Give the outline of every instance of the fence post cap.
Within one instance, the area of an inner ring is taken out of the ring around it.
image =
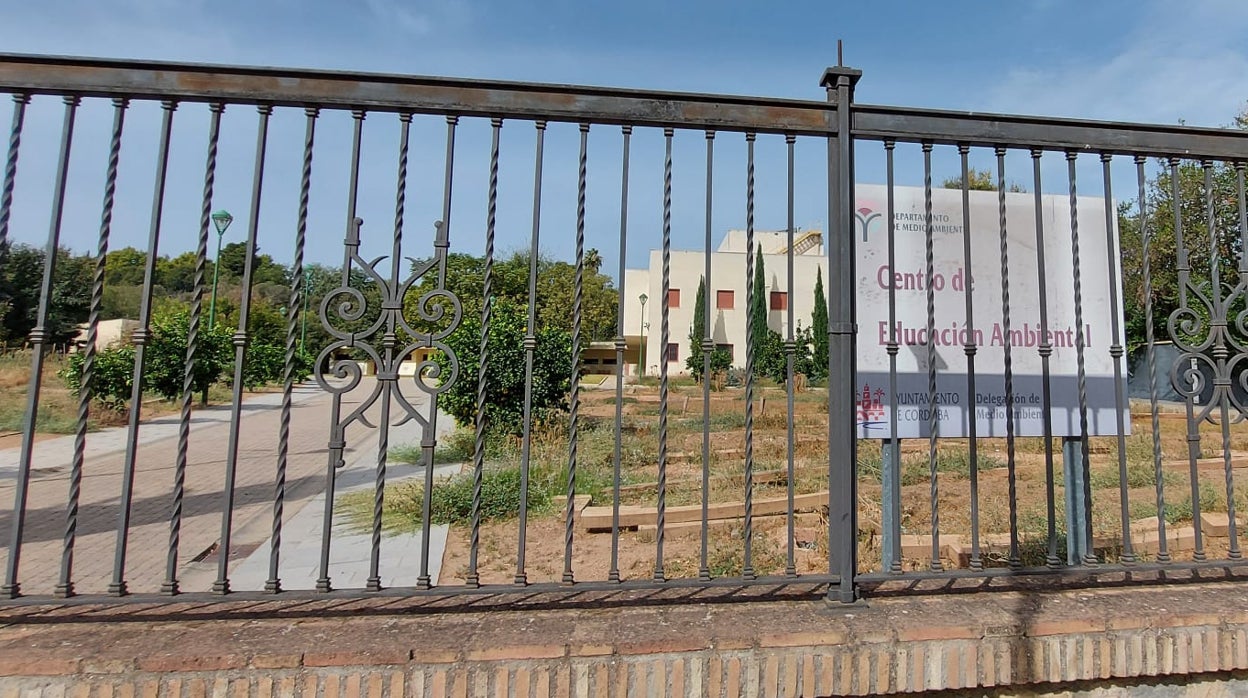
[[[822,87],[831,88],[837,87],[842,79],[848,79],[848,86],[852,89],[862,76],[862,70],[841,66],[831,66],[826,68],[821,79],[820,84]]]

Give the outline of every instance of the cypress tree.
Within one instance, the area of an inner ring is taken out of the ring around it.
[[[752,324],[748,340],[752,346],[755,353],[756,369],[758,369],[757,362],[767,347],[768,320],[768,302],[766,296],[766,290],[764,260],[760,247],[756,253],[752,291],[749,310],[750,319]]]
[[[813,371],[814,377],[822,377],[826,375],[828,367],[829,348],[828,343],[828,308],[822,280],[821,267],[817,272],[817,278],[814,293],[814,309],[813,307],[811,329],[814,348],[813,365]]]
[[[705,314],[706,310],[706,292],[705,277],[701,277],[697,292],[694,313],[688,336],[690,349],[686,363],[686,367],[694,377],[700,379],[704,364],[701,344],[706,334],[707,327]]]

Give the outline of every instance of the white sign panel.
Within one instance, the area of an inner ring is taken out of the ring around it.
[[[970,419],[976,419],[978,437],[1006,435],[1007,395],[1005,380],[1006,348],[1010,344],[1016,436],[1043,436],[1043,376],[1040,350],[1043,340],[1039,301],[1042,283],[1047,294],[1051,415],[1053,436],[1080,435],[1076,306],[1071,210],[1068,196],[1041,196],[1045,278],[1038,273],[1035,197],[1030,193],[1006,193],[1009,310],[1008,333],[1003,300],[998,192],[970,191],[971,260],[968,270],[964,253],[962,190],[933,189],[934,329],[929,338],[925,236],[926,222],[923,188],[894,188],[895,264],[890,267],[888,253],[887,188],[861,184],[856,188],[857,300],[857,422],[859,438],[927,437],[932,410],[929,386],[929,341],[934,344],[937,379],[935,398],[937,436],[966,437]],[[1111,305],[1110,284],[1120,285],[1120,279],[1110,279],[1107,254],[1117,254],[1117,230],[1106,232],[1106,202],[1103,198],[1078,197],[1079,254],[1088,428],[1092,435],[1116,433],[1114,361],[1110,354],[1112,314],[1122,310]],[[899,345],[895,394],[890,391],[889,286],[896,298],[895,340]],[[968,393],[966,343],[975,344],[975,393]],[[969,287],[975,312],[967,322],[966,294]],[[896,411],[897,433],[892,435],[890,418]]]

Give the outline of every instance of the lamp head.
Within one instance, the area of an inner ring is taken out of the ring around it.
[[[222,208],[210,215],[218,235],[223,235],[233,221],[232,215]]]

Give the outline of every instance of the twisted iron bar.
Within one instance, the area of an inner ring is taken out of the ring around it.
[[[656,561],[653,574],[654,581],[663,581],[665,577],[663,559],[666,513],[666,477],[668,442],[669,357],[666,352],[670,339],[670,274],[672,167],[672,149],[674,129],[664,129],[665,147],[663,194],[662,249],[661,345],[664,353],[660,365],[660,387],[656,537]]]
[[[381,342],[386,365],[378,373],[378,379],[382,384],[381,408],[374,489],[370,554],[370,572],[365,587],[371,591],[379,591],[382,587],[380,573],[380,552],[384,506],[384,494],[387,466],[392,391],[397,380],[397,367],[394,363],[394,354],[398,341],[396,333],[396,313],[390,313]],[[401,250],[406,200],[406,187],[408,168],[410,126],[413,114],[404,113],[400,115],[400,140],[396,181],[395,212],[391,256],[391,280],[398,280],[401,260]],[[426,468],[432,468],[432,463],[426,462]]]
[[[1206,343],[1211,343],[1214,366],[1213,393],[1209,402],[1202,412],[1203,417],[1212,421],[1211,408],[1216,404],[1220,412],[1217,422],[1221,429],[1225,492],[1227,497],[1229,545],[1228,558],[1241,559],[1234,519],[1235,514],[1230,431],[1232,420],[1230,410],[1233,399],[1231,373],[1243,354],[1228,362],[1231,355],[1229,343],[1242,351],[1236,339],[1229,333],[1229,308],[1243,292],[1242,282],[1224,299],[1222,295],[1219,246],[1213,177],[1213,161],[1204,159],[1201,164],[1205,197],[1205,212],[1210,248],[1210,298],[1213,311],[1209,323],[1210,335]],[[1243,419],[1241,410],[1236,416],[1236,421]]]
[[[54,591],[56,596],[66,598],[74,595],[72,572],[74,548],[76,538],[88,423],[94,384],[94,376],[105,269],[111,230],[124,117],[129,100],[120,98],[113,100],[114,118],[107,161],[102,209],[90,298],[87,335],[81,372],[76,429],[71,467],[60,579]]]
[[[489,359],[489,335],[493,304],[492,288],[498,184],[500,131],[503,121],[500,117],[491,120],[492,128],[492,139],[490,155],[483,279],[483,298],[476,397],[474,450],[473,455],[473,479],[470,545],[470,557],[466,582],[469,587],[479,587],[478,563],[481,519],[480,510],[485,448],[486,420],[487,370]]]
[[[579,125],[580,143],[577,188],[576,223],[576,263],[573,311],[572,352],[567,493],[565,516],[565,541],[563,582],[569,584],[575,582],[572,561],[577,459],[578,454],[580,358],[582,313],[584,258],[585,209],[587,178],[587,143],[590,126],[587,122]]]
[[[1157,562],[1170,562],[1166,532],[1164,486],[1160,424],[1158,404],[1157,373],[1153,311],[1154,302],[1151,273],[1151,232],[1149,228],[1146,203],[1146,178],[1144,168],[1146,161],[1145,156],[1134,156],[1137,173],[1137,200],[1139,227],[1141,238],[1142,271],[1145,306],[1146,358],[1149,377],[1149,389],[1152,436],[1157,517],[1158,523],[1158,543]]]
[[[1072,268],[1074,291],[1076,334],[1076,351],[1080,437],[1081,467],[1083,471],[1083,485],[1084,511],[1089,513],[1085,518],[1085,543],[1083,563],[1089,565],[1098,563],[1093,546],[1091,511],[1092,506],[1089,467],[1089,448],[1087,402],[1086,349],[1086,339],[1083,322],[1080,247],[1079,242],[1076,167],[1077,152],[1067,151],[1071,224]]]
[[[755,172],[754,149],[756,134],[751,132],[746,134],[747,148],[747,190],[746,203],[748,308],[747,317],[747,344],[745,442],[744,540],[744,553],[742,571],[742,578],[748,580],[756,578],[752,563],[753,515],[753,406],[755,359],[758,348],[755,344],[755,332],[753,312],[754,304],[764,300],[754,298],[754,258]]]
[[[15,184],[20,147],[26,107],[29,103],[30,95],[22,93],[15,93],[12,97],[14,104],[11,129],[4,174],[3,187],[0,193],[0,250],[7,247],[13,195]]]
[[[9,549],[4,583],[0,590],[0,596],[17,599],[21,594],[18,573],[28,495],[36,422],[40,400],[40,391],[46,352],[44,348],[51,336],[47,328],[64,207],[69,162],[73,139],[75,119],[80,100],[77,96],[67,96],[62,99],[65,105],[47,242],[44,253],[44,260],[35,324],[27,337],[32,347],[30,375],[16,484]],[[10,156],[14,155],[17,148],[11,148]],[[7,204],[3,210],[7,216]]]
[[[1240,279],[1236,289],[1237,295],[1243,295],[1248,289],[1248,255],[1244,251],[1248,249],[1243,243],[1248,240],[1248,202],[1245,195],[1245,162],[1237,161],[1234,165],[1236,176],[1238,209],[1240,216],[1240,240],[1241,248],[1239,273]],[[1238,536],[1238,523],[1236,517],[1235,503],[1232,491],[1231,472],[1228,462],[1226,471],[1228,498],[1228,530],[1230,545],[1228,556],[1232,559],[1242,559]],[[1242,333],[1244,327],[1244,313],[1248,311],[1241,311],[1236,324]],[[1234,394],[1229,388],[1226,392],[1226,400],[1230,401],[1234,400]],[[1236,404],[1241,419],[1244,415],[1243,406]],[[1229,445],[1223,450],[1229,458]],[[1240,355],[1236,360],[1243,357],[1243,348],[1240,346]],[[1223,420],[1225,426],[1227,419],[1224,411]],[[1228,367],[1227,373],[1228,379],[1231,373]],[[1228,298],[1228,305],[1232,302]]]
[[[937,393],[937,360],[936,343],[930,339],[935,335],[935,300],[934,279],[935,275],[931,156],[933,144],[925,141],[922,145],[924,164],[924,212],[927,336],[927,367],[929,394],[928,440],[929,444],[929,474],[931,537],[931,555],[929,565],[932,571],[940,571],[944,568],[939,555],[938,457],[937,442],[939,428]]]
[[[199,346],[199,336],[204,290],[211,207],[213,195],[221,113],[225,110],[225,103],[214,103],[210,108],[210,124],[199,230],[197,238],[196,261],[193,281],[194,288],[188,324],[187,354],[184,368],[178,455],[175,468],[174,505],[171,515],[169,548],[165,583],[161,592],[171,594],[178,594],[177,561],[185,484],[185,475],[190,434],[191,407],[195,380],[195,367]]]
[[[1179,306],[1168,318],[1169,334],[1175,345],[1186,352],[1177,357],[1171,371],[1172,385],[1185,398],[1190,490],[1193,521],[1200,521],[1198,460],[1200,456],[1199,418],[1194,415],[1195,403],[1204,387],[1204,378],[1195,364],[1204,358],[1202,352],[1207,346],[1207,341],[1195,346],[1188,338],[1202,334],[1205,322],[1189,306],[1189,291],[1193,293],[1212,315],[1214,310],[1203,295],[1192,286],[1190,278],[1190,259],[1184,238],[1182,206],[1174,206],[1174,236],[1178,276]],[[1172,183],[1171,194],[1175,202],[1182,202],[1179,172],[1180,159],[1172,156],[1168,161]],[[1195,549],[1193,555],[1194,560],[1201,561],[1205,560],[1202,526],[1195,526],[1193,532]],[[1178,371],[1185,364],[1189,366],[1180,378]]]
[[[132,341],[135,346],[126,449],[123,470],[112,579],[107,591],[116,597],[129,594],[125,578],[127,549],[133,499],[133,485],[136,469],[146,352],[152,336],[150,328],[152,297],[161,227],[169,156],[173,115],[178,105],[170,100],[162,102],[162,115],[147,247],[148,252],[144,268],[144,277],[139,310],[138,328],[133,332]]]
[[[1008,565],[1014,569],[1021,568],[1018,536],[1017,491],[1015,453],[1015,427],[1011,329],[1007,221],[1006,214],[1005,147],[996,147],[994,151],[996,156],[998,173],[999,245],[1000,256],[1004,369],[1006,400],[1006,429],[1010,539]]]
[[[224,103],[214,103],[210,108],[210,121],[201,212],[197,241],[194,287],[191,310],[188,321],[187,353],[184,367],[178,442],[178,453],[175,463],[173,495],[165,579],[161,589],[163,594],[174,595],[180,592],[177,569],[180,546],[180,535],[190,434],[191,405],[193,398],[195,364],[197,359],[207,254],[211,208],[214,190],[220,119],[225,107]]]
[[[269,576],[265,585],[265,592],[274,593],[280,592],[279,560],[282,537],[294,376],[294,362],[297,332],[302,318],[302,302],[307,293],[304,265],[304,259],[316,120],[320,111],[315,108],[306,108],[305,112],[306,122],[292,273],[292,284],[287,316],[285,359],[283,370],[283,388],[279,428],[278,450],[275,477],[273,515],[271,532]],[[300,346],[299,351],[304,352],[307,348]]]
[[[217,577],[212,586],[212,592],[219,594],[230,594],[229,566],[236,487],[244,382],[244,370],[250,336],[248,332],[251,306],[251,294],[255,269],[255,262],[267,148],[268,128],[273,109],[271,105],[257,106],[258,120],[249,211],[248,230],[246,238],[244,267],[240,282],[241,292],[238,310],[238,326],[232,337],[234,348],[234,369],[232,391],[231,417],[227,443],[224,491]]]

